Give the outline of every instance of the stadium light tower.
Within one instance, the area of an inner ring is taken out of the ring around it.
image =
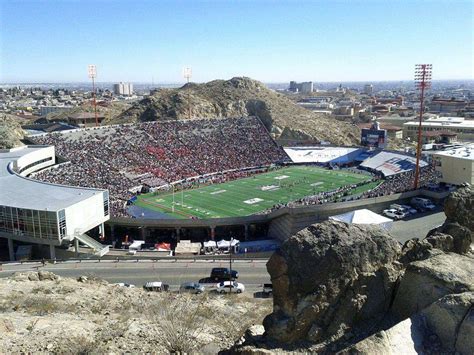
[[[95,79],[97,75],[96,65],[90,64],[92,65],[88,65],[88,73],[89,77],[92,81],[92,85],[93,101],[95,118],[96,128],[98,125],[98,118],[97,111],[96,96],[95,83]]]
[[[183,76],[186,80],[189,85],[190,80],[192,76],[192,68],[190,67],[184,67],[183,70]],[[190,94],[190,89],[188,86],[188,118],[191,119],[191,111]]]
[[[415,88],[420,91],[420,110],[419,115],[418,136],[415,173],[414,189],[418,189],[419,185],[420,171],[421,145],[422,135],[422,122],[424,110],[424,101],[425,91],[431,87],[432,69],[432,64],[417,64],[415,67]]]

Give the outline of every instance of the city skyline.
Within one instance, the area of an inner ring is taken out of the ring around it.
[[[469,1],[399,1],[395,2],[375,1],[254,1],[199,1],[195,2],[175,1],[98,1],[21,1],[3,0],[0,5],[0,19],[5,29],[0,36],[0,83],[87,82],[87,64],[97,64],[97,82],[128,81],[132,82],[183,83],[182,68],[188,65],[194,69],[192,81],[201,82],[244,75],[270,84],[292,80],[328,82],[404,81],[413,79],[414,64],[426,62],[434,64],[434,80],[473,80],[473,4]]]

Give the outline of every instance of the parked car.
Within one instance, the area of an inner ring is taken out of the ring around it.
[[[416,214],[418,213],[417,209],[414,208],[408,205],[401,205],[405,210],[407,212],[412,215]]]
[[[420,211],[431,211],[435,209],[437,205],[434,205],[430,199],[419,197],[415,197],[411,199],[411,205],[415,208]]]
[[[418,211],[410,206],[406,205],[395,204],[391,204],[390,207],[390,209],[394,209],[401,212],[405,213],[406,215],[415,214],[418,212]]]
[[[186,282],[188,283],[183,283],[180,287],[180,292],[183,292],[195,294],[200,294],[204,292],[205,290],[204,286],[199,283],[195,282]]]
[[[217,284],[216,287],[217,292],[222,294],[227,293],[241,293],[245,291],[245,286],[241,283],[239,283],[235,281],[224,281],[222,282]]]
[[[403,212],[399,211],[395,209],[387,209],[383,211],[383,215],[384,215],[395,220],[398,220],[403,218],[407,216],[407,214]]]
[[[131,288],[135,288],[135,285],[134,284],[124,283],[117,283],[113,284],[116,286],[123,287]]]
[[[162,282],[148,282],[143,286],[144,290],[149,291],[157,292],[168,291],[169,289],[169,285]]]
[[[232,274],[229,268],[225,268],[219,267],[221,268],[213,268],[211,271],[210,277],[211,279],[216,281],[229,280],[233,280],[237,279],[239,275],[237,271],[236,270],[232,270]]]
[[[262,291],[263,295],[267,296],[271,296],[273,292],[273,290],[272,283],[264,283],[263,285],[263,289]]]

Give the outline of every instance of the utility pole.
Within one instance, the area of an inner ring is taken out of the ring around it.
[[[184,68],[183,69],[183,77],[187,80],[187,84],[189,84],[190,80],[190,79],[192,76],[192,68],[190,67],[186,67]],[[191,111],[190,92],[190,88],[188,85],[187,89],[188,109],[188,119],[191,119]]]
[[[415,191],[419,187],[420,171],[421,146],[422,144],[422,124],[424,109],[424,99],[425,91],[431,87],[432,65],[430,64],[417,64],[415,67],[415,88],[420,91],[420,110],[419,115],[418,136],[415,173],[414,186]]]
[[[230,285],[229,292],[232,293],[232,289],[233,285],[232,280],[232,251],[233,237],[231,236],[230,242],[229,259],[229,273]]]
[[[97,76],[96,65],[90,65],[88,66],[88,70],[89,78],[93,79],[92,80],[92,88],[93,100],[95,119],[96,127],[99,125],[98,120],[97,108],[96,99],[95,80],[96,76]]]
[[[175,188],[173,183],[172,186],[172,195],[173,199],[172,206],[172,211],[174,214],[175,210]]]

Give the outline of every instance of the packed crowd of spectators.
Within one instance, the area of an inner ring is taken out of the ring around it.
[[[243,117],[239,118],[152,122],[129,125],[121,125],[69,132],[53,133],[34,138],[36,144],[54,145],[58,156],[70,162],[37,174],[35,178],[40,180],[67,185],[109,189],[112,216],[127,216],[123,205],[134,195],[129,191],[137,186],[146,185],[153,187],[199,175],[257,166],[265,166],[289,159],[281,148],[276,145],[261,122],[257,118]],[[240,174],[234,171],[233,175],[217,175],[215,178],[218,183]]]
[[[406,172],[391,176],[375,188],[362,194],[360,197],[363,198],[377,197],[386,195],[390,195],[409,191],[414,189],[415,170],[411,170]],[[420,172],[419,187],[425,187],[429,185],[437,183],[440,173],[435,171],[434,166],[429,165],[424,167],[420,168]]]

